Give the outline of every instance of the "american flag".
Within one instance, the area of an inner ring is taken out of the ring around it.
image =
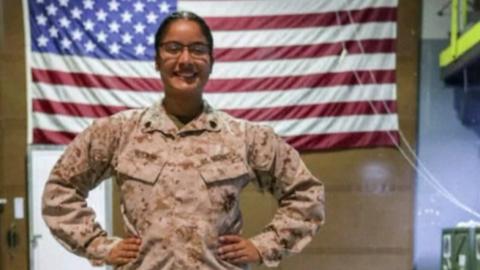
[[[29,94],[31,101],[30,124],[31,144],[66,144],[94,120],[127,109],[149,106],[162,98],[162,84],[154,66],[154,34],[162,19],[176,9],[192,11],[205,18],[213,31],[216,63],[205,91],[205,98],[213,107],[226,111],[235,116],[270,125],[293,146],[301,150],[397,145],[399,138],[395,77],[396,57],[395,53],[397,0],[241,0],[217,1],[124,0],[26,0],[28,5],[27,26],[30,39],[27,53],[30,71]]]

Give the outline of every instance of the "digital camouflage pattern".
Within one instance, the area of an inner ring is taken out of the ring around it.
[[[173,269],[248,269],[247,265],[233,265],[218,258],[215,254],[218,236],[226,234],[241,234],[242,220],[239,208],[239,193],[250,181],[261,189],[272,193],[278,200],[279,208],[271,223],[259,234],[250,239],[260,252],[264,265],[277,266],[282,258],[288,254],[300,252],[312,238],[324,220],[324,189],[322,183],[309,172],[296,151],[275,134],[271,128],[236,119],[205,104],[203,114],[179,129],[167,115],[160,102],[149,108],[123,112],[108,118],[97,120],[70,144],[52,171],[43,193],[43,216],[53,235],[69,250],[94,262],[102,262],[112,247],[121,239],[109,236],[95,221],[94,211],[85,204],[88,193],[104,179],[113,176],[121,192],[121,206],[126,229],[130,235],[136,235],[142,239],[140,255],[136,260],[117,269]]]

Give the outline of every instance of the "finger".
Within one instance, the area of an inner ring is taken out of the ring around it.
[[[243,264],[252,262],[249,258],[249,257],[245,255],[245,256],[238,257],[229,261],[232,263],[235,264]]]
[[[229,244],[220,246],[217,250],[218,253],[221,254],[225,254],[225,253],[238,251],[243,249],[246,247],[241,243],[238,243],[234,244]]]
[[[224,235],[219,237],[219,241],[222,243],[235,243],[239,242],[243,240],[243,238],[237,235]]]
[[[123,244],[123,245],[119,247],[122,251],[131,251],[138,252],[140,249],[140,245],[128,244]]]
[[[121,258],[126,259],[134,259],[138,257],[138,252],[122,252],[120,255]]]
[[[139,238],[126,238],[128,239],[124,239],[123,242],[124,243],[129,244],[140,245],[141,243],[141,239]]]
[[[240,257],[245,256],[246,254],[245,250],[235,250],[237,251],[233,251],[225,253],[221,255],[220,256],[221,259],[226,260],[233,260]]]

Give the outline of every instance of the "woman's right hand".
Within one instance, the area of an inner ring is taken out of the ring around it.
[[[113,247],[107,256],[105,262],[110,265],[120,266],[128,263],[132,261],[137,258],[140,250],[141,239],[136,237],[131,237],[122,240]]]

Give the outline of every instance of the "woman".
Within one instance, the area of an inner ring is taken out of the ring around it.
[[[270,128],[234,118],[211,107],[201,98],[213,66],[213,41],[211,32],[204,20],[191,12],[175,12],[166,18],[155,35],[156,68],[160,73],[164,86],[165,96],[163,100],[146,109],[123,112],[111,117],[97,120],[71,143],[52,171],[43,195],[43,215],[54,236],[71,251],[91,259],[95,264],[106,263],[124,269],[246,269],[251,263],[263,263],[268,266],[277,266],[283,256],[300,251],[312,238],[324,219],[323,198],[323,185],[306,169],[297,152],[279,138]],[[122,239],[109,236],[94,220],[94,212],[85,203],[88,192],[108,176],[114,176],[120,190],[123,219],[130,238]],[[259,234],[249,239],[240,236],[242,221],[238,202],[240,191],[250,182],[271,193],[279,200],[279,208],[272,222]]]

